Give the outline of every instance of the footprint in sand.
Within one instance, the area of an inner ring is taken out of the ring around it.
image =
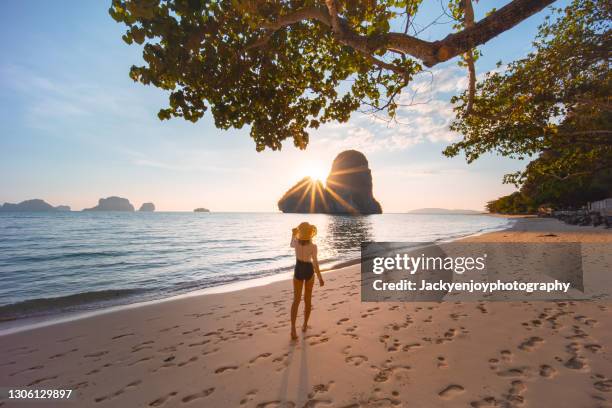
[[[261,354],[255,357],[248,362],[251,364],[252,364],[256,362],[257,360],[266,358],[271,356],[271,353],[266,353],[268,352]]]
[[[602,347],[601,345],[597,344],[588,344],[584,346],[585,348],[586,349],[593,353],[598,353],[601,351]]]
[[[312,398],[317,394],[327,393],[330,389],[334,383],[334,381],[331,381],[327,384],[318,384],[314,386],[313,387],[313,392],[308,395],[309,398]]]
[[[151,340],[150,341],[146,341],[136,345],[132,346],[132,351],[133,353],[136,352],[146,349],[152,349],[151,343],[152,344],[155,342]]]
[[[248,392],[247,393],[244,398],[240,401],[240,405],[242,405],[246,404],[252,400],[257,393],[257,390],[252,390]]]
[[[345,362],[351,364],[355,366],[359,366],[360,365],[364,362],[368,361],[367,357],[363,355],[356,355],[352,356],[349,356],[345,358]]]
[[[328,342],[330,338],[322,336],[325,332],[325,330],[322,334],[307,336],[304,338],[309,339],[314,339],[308,343],[311,347],[312,346]]]
[[[205,345],[209,343],[211,341],[209,340],[203,340],[203,341],[192,343],[187,346],[192,347],[196,347]]]
[[[518,347],[520,349],[526,351],[532,351],[544,342],[544,339],[541,338],[536,336],[533,336],[523,341]]]
[[[123,333],[125,334],[120,334],[115,336],[111,338],[111,340],[115,340],[127,337],[132,336],[135,334],[133,333]]]
[[[512,368],[502,371],[500,371],[496,374],[501,377],[526,377],[527,375],[528,368],[526,367],[520,367],[516,368]]]
[[[12,376],[10,377],[26,372],[39,370],[45,367],[42,365],[36,365],[16,372],[10,373],[9,376]]]
[[[238,366],[224,366],[215,370],[215,374],[219,374],[225,372],[225,371],[229,371],[238,369]]]
[[[200,331],[202,329],[198,328],[195,328],[195,329],[182,332],[183,335],[185,335]]]
[[[173,397],[176,396],[178,392],[174,391],[170,393],[158,398],[150,403],[149,402],[149,406],[154,407],[158,407],[163,405],[169,400]]]
[[[208,396],[214,392],[215,388],[211,386],[211,388],[206,389],[198,393],[188,395],[182,398],[182,402],[184,403],[188,403],[194,400],[207,397]]]
[[[76,348],[75,348],[68,351],[61,353],[55,354],[49,357],[49,359],[54,359],[62,357],[70,353],[76,352],[80,349]]]
[[[444,399],[450,399],[458,395],[462,394],[465,390],[463,386],[455,384],[451,384],[446,387],[438,393],[439,397],[443,398]]]
[[[112,399],[122,394],[128,390],[137,386],[143,382],[140,380],[136,380],[129,383],[124,387],[110,394],[95,398],[94,400],[97,404],[98,403],[103,401]]]
[[[588,368],[588,365],[587,365],[582,357],[577,355],[574,355],[568,360],[564,363],[564,366],[571,369],[579,370],[583,369]]]
[[[313,408],[324,407],[328,407],[333,405],[332,401],[328,399],[323,400],[321,399],[309,399],[303,406],[303,408]]]
[[[402,347],[402,351],[406,352],[415,349],[421,348],[423,346],[419,343],[412,343]]]
[[[174,329],[179,328],[179,326],[178,325],[174,325],[176,326],[169,327],[159,330],[159,332],[167,332]]]
[[[95,358],[100,357],[104,355],[109,353],[109,351],[105,350],[101,350],[103,351],[100,351],[88,354],[85,355],[86,358]]]
[[[513,358],[512,355],[511,351],[507,350],[501,350],[500,353],[502,360],[506,362],[511,362]]]
[[[339,325],[343,324],[343,323],[348,321],[351,319],[347,318],[343,318],[339,320],[338,320],[336,324]]]
[[[141,358],[127,365],[129,366],[133,366],[140,363],[148,361],[153,359],[153,357],[151,356],[148,356]]]
[[[388,368],[386,369],[381,370],[375,375],[374,380],[376,382],[384,382],[388,381],[389,378],[392,373],[391,369]]]
[[[50,376],[41,378],[33,381],[27,384],[27,387],[30,387],[44,382],[52,380],[58,378],[58,375],[54,375],[56,376]]]
[[[515,380],[510,384],[512,385],[506,397],[511,406],[520,405],[524,404],[524,397],[521,395],[527,390],[527,386],[521,381],[519,380]]]
[[[545,378],[551,378],[555,376],[557,372],[554,368],[548,365],[541,365],[540,368],[540,376],[544,377]]]
[[[274,401],[264,402],[257,404],[256,408],[293,408],[297,405],[296,404],[290,401],[279,401],[278,400]]]
[[[181,362],[177,364],[178,367],[182,367],[192,363],[198,360],[198,357],[196,356],[194,356],[189,359],[185,361]]]
[[[440,356],[436,359],[438,360],[437,365],[438,368],[443,369],[448,368],[448,364],[445,358],[446,357]]]
[[[401,344],[399,340],[398,339],[394,339],[392,345],[390,345],[387,349],[388,352],[393,352],[397,351],[399,347]]]
[[[612,380],[610,379],[606,379],[605,378],[600,381],[598,381],[593,384],[594,388],[595,388],[599,391],[606,392],[611,392],[612,390]],[[600,376],[598,377],[602,377],[604,376]]]

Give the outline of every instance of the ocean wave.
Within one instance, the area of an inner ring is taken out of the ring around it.
[[[106,290],[86,292],[57,297],[32,299],[2,306],[0,306],[0,321],[7,321],[27,317],[35,317],[60,312],[76,310],[83,306],[113,301],[142,293],[147,290],[141,289],[110,289]]]
[[[4,259],[4,262],[8,263],[25,262],[41,262],[63,260],[65,259],[86,258],[113,257],[126,255],[130,253],[123,251],[87,251],[85,252],[71,252],[57,255],[23,256],[9,257]]]

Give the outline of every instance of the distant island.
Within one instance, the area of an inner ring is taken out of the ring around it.
[[[373,197],[373,185],[372,176],[368,161],[364,154],[355,150],[349,150],[341,152],[334,160],[325,186],[320,181],[305,177],[288,190],[278,202],[278,209],[285,213],[314,213],[358,215],[363,214],[382,214],[381,204]]]
[[[155,211],[155,207],[154,203],[148,202],[147,203],[143,203],[139,209],[140,212],[153,212]]]
[[[482,214],[485,212],[483,211],[468,210],[456,209],[432,208],[420,208],[422,209],[417,209],[406,212],[412,214],[425,214],[450,215],[454,214],[459,215],[473,215]]]
[[[49,204],[41,199],[33,199],[29,200],[23,201],[17,204],[9,203],[5,203],[0,207],[0,211],[5,212],[63,212],[70,211],[70,207],[65,205],[60,205],[55,207]]]
[[[107,198],[100,198],[97,206],[87,209],[83,209],[83,211],[125,211],[132,212],[135,210],[133,205],[129,201],[128,199],[115,196],[112,196]]]
[[[209,209],[200,207],[201,208],[197,208],[192,211],[197,212],[203,212],[207,213],[211,211]]]

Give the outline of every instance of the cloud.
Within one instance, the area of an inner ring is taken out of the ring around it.
[[[246,167],[233,164],[225,166],[219,164],[215,165],[209,164],[216,153],[196,150],[194,151],[167,149],[163,158],[152,157],[148,154],[124,148],[117,148],[117,151],[127,158],[134,165],[178,172],[199,172],[229,174],[229,173],[236,174],[246,173],[253,170]]]
[[[5,65],[0,68],[0,72],[6,81],[2,85],[14,90],[23,96],[27,98],[26,111],[26,117],[29,123],[35,125],[52,122],[62,123],[77,116],[84,116],[97,117],[110,114],[124,120],[141,117],[144,111],[141,98],[135,95],[132,90],[118,87],[104,87],[95,82],[79,82],[67,79],[44,77],[26,68],[12,65]]]
[[[156,138],[156,145],[168,134],[167,127],[171,127],[178,132],[179,126],[175,121],[166,122],[162,127],[155,115],[158,108],[166,103],[163,93],[123,86],[108,87],[92,82],[81,83],[57,78],[47,78],[22,67],[4,65],[0,69],[4,80],[2,85],[16,90],[28,100],[25,105],[26,123],[31,127],[54,131],[64,137],[71,137],[97,144],[106,142],[135,149],[135,140],[118,137],[125,134],[146,135],[148,139]],[[383,111],[377,116],[355,113],[348,123],[329,123],[312,132],[309,149],[330,149],[336,151],[353,148],[369,153],[385,151],[389,152],[406,150],[420,143],[447,143],[457,140],[459,136],[448,129],[455,116],[449,101],[451,96],[465,89],[467,78],[466,71],[453,64],[418,74],[400,96],[396,120],[390,122]],[[154,161],[142,159],[136,164],[162,167],[167,165],[167,160]],[[74,134],[65,134],[66,123],[78,123]],[[180,164],[181,168],[193,168]],[[181,133],[187,129],[181,127]],[[197,131],[193,128],[189,133]],[[161,130],[165,125],[166,131]]]
[[[455,116],[450,100],[451,96],[463,91],[467,85],[467,73],[455,65],[450,65],[446,67],[422,73],[405,89],[400,97],[396,120],[391,122],[385,117],[386,113],[382,112],[377,116],[361,114],[355,114],[348,123],[342,124],[334,123],[325,125],[313,134],[311,148],[341,150],[349,148],[359,149],[367,153],[383,151],[400,151],[408,149],[420,143],[450,143],[459,139],[460,135],[448,129]]]
[[[349,149],[357,149],[365,153],[369,153],[383,151],[391,151],[404,150],[419,142],[418,138],[406,133],[402,133],[395,129],[388,127],[371,119],[362,117],[342,124],[336,123],[332,123],[325,126],[312,137],[313,141],[310,148],[337,151]]]

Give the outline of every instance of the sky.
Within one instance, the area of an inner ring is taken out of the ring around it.
[[[367,156],[372,171],[375,197],[380,201],[385,212],[400,212],[423,207],[438,207],[482,210],[486,202],[516,190],[513,186],[501,184],[503,175],[523,168],[526,162],[488,155],[468,165],[463,157],[447,158],[441,153],[446,145],[461,138],[447,129],[453,117],[450,97],[463,91],[467,83],[467,72],[454,59],[419,75],[402,96],[405,101],[413,97],[417,104],[398,110],[398,124],[391,125],[356,112],[347,123],[325,125],[310,134],[311,143],[304,152],[296,148],[288,140],[281,151],[256,152],[247,128],[226,131],[215,128],[210,114],[194,124],[179,118],[160,122],[157,111],[167,105],[167,94],[159,89],[132,82],[128,75],[131,66],[142,62],[140,46],[128,46],[120,38],[126,29],[107,14],[110,1],[65,0],[61,2],[5,0],[0,18],[0,186],[0,202],[16,202],[39,197],[54,205],[70,205],[74,211],[95,206],[99,198],[114,195],[128,198],[137,208],[144,202],[153,202],[159,211],[190,211],[198,206],[217,211],[278,211],[276,204],[285,191],[306,175],[322,176],[328,172],[334,157],[343,150],[358,149]],[[546,9],[484,45],[476,68],[479,76],[494,68],[497,61],[509,62],[522,57],[529,52],[539,24],[550,11]],[[441,12],[439,1],[427,1],[415,22],[423,24],[433,21]],[[419,36],[427,40],[441,39],[452,30],[449,24],[434,24]],[[500,8],[509,1],[490,1],[475,2],[476,20],[493,7]],[[557,1],[554,6],[564,6],[567,1]]]

